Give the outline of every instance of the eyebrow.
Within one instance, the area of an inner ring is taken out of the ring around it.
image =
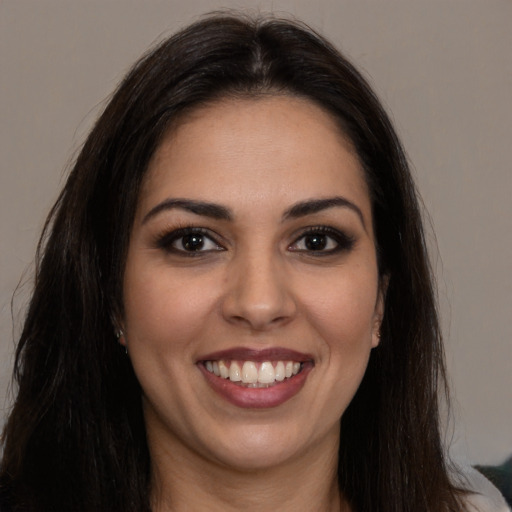
[[[197,215],[204,216],[220,220],[233,221],[233,215],[231,210],[219,204],[201,201],[186,199],[173,199],[169,198],[156,205],[143,217],[142,224],[144,224],[157,215],[164,211],[175,209],[182,209],[188,211]],[[367,230],[361,209],[356,205],[344,197],[338,196],[329,198],[321,199],[314,199],[303,201],[296,203],[286,210],[282,217],[283,221],[293,218],[297,218],[317,213],[327,209],[338,207],[347,208],[355,212],[360,219],[363,227]]]
[[[233,216],[229,209],[223,206],[214,203],[185,199],[167,199],[157,205],[148,212],[143,218],[142,225],[163,211],[171,210],[176,208],[185,210],[198,215],[209,217],[220,220],[232,220]]]
[[[319,199],[314,199],[298,202],[285,211],[283,215],[283,220],[291,218],[296,218],[320,212],[327,209],[337,207],[347,208],[355,212],[360,219],[363,226],[366,229],[365,221],[361,209],[356,204],[341,196],[336,196],[331,198]]]

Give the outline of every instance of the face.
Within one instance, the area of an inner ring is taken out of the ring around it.
[[[383,303],[379,285],[369,194],[357,156],[328,113],[306,100],[286,97],[247,100],[228,100],[197,110],[168,135],[152,158],[140,197],[132,231],[124,278],[124,339],[142,390],[150,448],[171,449],[237,468],[261,468],[282,463],[335,447],[339,434],[339,423],[364,374],[371,349],[377,345]]]

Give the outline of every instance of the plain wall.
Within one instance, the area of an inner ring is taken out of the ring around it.
[[[0,235],[0,406],[5,417],[11,398],[6,392],[10,379],[14,339],[19,330],[30,287],[34,251],[43,220],[63,183],[67,168],[109,94],[133,61],[151,44],[196,19],[202,13],[224,7],[245,8],[295,15],[326,35],[364,71],[390,112],[411,160],[417,181],[436,233],[439,252],[433,259],[438,278],[449,371],[454,394],[454,455],[474,463],[499,463],[512,453],[512,271],[512,179],[510,156],[512,125],[512,2],[505,0],[409,0],[223,1],[201,0],[173,1],[112,1],[0,0]],[[23,274],[23,283],[14,300],[14,324],[11,315],[11,297]]]

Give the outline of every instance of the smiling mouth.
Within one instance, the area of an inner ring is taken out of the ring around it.
[[[203,374],[208,385],[221,397],[237,407],[248,409],[269,409],[282,405],[300,392],[315,365],[315,361],[312,355],[281,347],[272,347],[261,349],[255,349],[244,347],[236,347],[207,354],[197,360],[197,365]]]
[[[262,362],[249,360],[241,361],[235,360],[221,359],[219,360],[207,360],[202,363],[207,371],[216,376],[229,381],[241,387],[250,388],[267,388],[286,381],[300,373],[304,367],[302,362],[289,360],[261,361]]]

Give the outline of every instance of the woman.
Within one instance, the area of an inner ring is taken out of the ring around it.
[[[301,26],[281,21],[256,21],[227,16],[209,18],[180,32],[141,59],[124,80],[92,131],[49,218],[42,239],[34,293],[18,347],[15,372],[20,391],[5,428],[0,487],[6,510],[64,510],[113,511],[249,510],[454,511],[469,507],[463,487],[450,476],[439,433],[438,394],[445,394],[443,355],[432,282],[415,190],[401,146],[383,109],[359,73],[323,39]]]

